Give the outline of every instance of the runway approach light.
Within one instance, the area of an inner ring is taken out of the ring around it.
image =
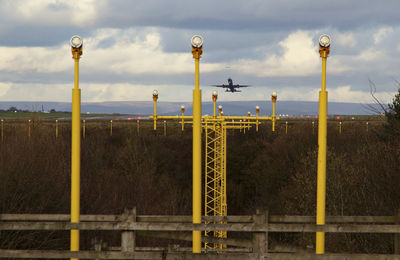
[[[191,39],[191,41],[192,47],[196,48],[200,48],[202,46],[203,42],[203,41],[202,37],[198,35],[194,35]]]
[[[72,37],[70,41],[71,47],[76,48],[80,48],[82,46],[83,42],[82,38],[80,36],[76,35]]]
[[[327,35],[321,35],[319,39],[319,43],[321,47],[329,47],[330,45],[330,37]]]
[[[272,92],[272,97],[275,98],[277,97],[277,92],[275,91]]]

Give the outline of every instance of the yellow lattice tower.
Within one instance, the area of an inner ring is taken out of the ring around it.
[[[204,216],[227,216],[226,165],[227,161],[226,157],[227,153],[227,129],[238,130],[250,130],[251,126],[255,125],[258,132],[259,121],[268,120],[274,121],[281,119],[273,114],[273,117],[259,117],[259,106],[256,107],[256,116],[253,118],[249,112],[246,116],[223,116],[222,106],[218,106],[219,116],[215,115],[216,105],[216,94],[213,93],[213,116],[202,116],[203,121],[202,126],[203,132],[205,136],[205,169]],[[181,107],[182,116],[158,116],[156,113],[156,105],[157,99],[154,99],[154,93],[158,95],[158,91],[153,92],[154,108],[154,115],[149,118],[154,120],[154,130],[156,130],[156,119],[178,119],[182,125],[182,131],[184,131],[184,125],[193,122],[185,120],[192,120],[193,116],[184,116],[184,106]],[[204,237],[227,238],[227,231],[204,231]],[[219,249],[226,248],[226,244],[204,243],[204,249],[210,248]],[[226,224],[225,220],[217,222],[204,222],[207,224]],[[242,123],[245,119],[247,123]]]
[[[222,120],[216,119],[206,119],[204,124],[205,134],[205,195],[205,216],[226,216],[226,193],[225,186],[226,188],[225,179],[225,156],[224,145],[225,141],[224,130]],[[220,231],[213,231],[213,237],[226,237],[226,232]],[[222,245],[205,243],[205,248],[222,248]],[[205,230],[205,236],[210,236],[210,232]]]

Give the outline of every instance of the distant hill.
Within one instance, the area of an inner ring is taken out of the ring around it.
[[[81,109],[82,113],[113,113],[142,115],[149,115],[153,113],[153,101],[122,101],[120,102],[94,102],[82,103]],[[217,102],[217,105],[222,105],[225,115],[245,115],[249,111],[254,115],[257,104],[260,108],[260,115],[270,115],[272,112],[272,101],[236,101],[234,102]],[[281,114],[298,116],[303,115],[318,115],[318,102],[298,101],[278,101],[276,104],[276,114]],[[13,106],[19,109],[34,111],[49,111],[54,108],[57,111],[71,111],[71,103],[63,102],[11,102],[0,102],[0,109],[7,109]],[[367,106],[379,107],[375,104],[345,103],[333,102],[328,103],[328,115],[370,115],[375,113]],[[180,114],[180,109],[181,105],[185,105],[185,115],[191,115],[192,111],[192,107],[190,102],[158,102],[157,112],[161,115],[173,115]],[[212,114],[212,102],[203,102],[202,110],[204,114]]]

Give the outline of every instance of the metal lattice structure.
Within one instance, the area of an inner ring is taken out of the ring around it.
[[[205,216],[227,216],[227,205],[226,182],[226,128],[223,119],[206,119],[203,126],[205,131],[205,197],[204,201],[205,207]],[[227,238],[227,231],[213,231],[213,236],[219,238]],[[205,243],[205,248],[222,248],[225,246],[221,244],[213,244]],[[211,236],[211,231],[205,231],[204,236]],[[218,222],[217,224],[223,224],[223,222]]]
[[[261,121],[268,120],[272,120],[274,132],[275,121],[281,119],[273,113],[273,117],[259,117],[259,106],[256,107],[256,116],[251,116],[249,111],[247,116],[223,116],[222,107],[219,107],[219,114],[217,117],[215,107],[216,97],[214,101],[214,116],[202,116],[202,127],[205,138],[205,169],[204,176],[205,180],[204,193],[204,216],[227,216],[226,168],[227,162],[226,158],[227,154],[227,129],[234,129],[239,130],[245,134],[254,125],[257,131]],[[184,116],[184,106],[181,107],[182,116],[161,116],[157,115],[156,104],[158,96],[158,91],[153,91],[154,110],[154,114],[148,118],[154,119],[154,130],[158,129],[156,122],[159,119],[171,119],[180,120],[181,128],[184,132],[184,124],[193,124],[193,121],[184,121],[187,120],[193,120],[193,116]],[[227,231],[205,231],[204,236],[220,238],[227,238]],[[226,248],[226,244],[206,243],[203,244],[205,249],[209,248],[218,249]],[[227,224],[223,221],[217,222],[206,222],[206,224]]]

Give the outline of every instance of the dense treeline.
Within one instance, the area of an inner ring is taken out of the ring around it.
[[[163,136],[162,124],[156,134],[151,130],[151,122],[142,123],[139,137],[136,128],[136,122],[130,121],[113,122],[113,135],[110,137],[108,121],[87,121],[85,137],[82,141],[81,192],[81,214],[120,214],[125,207],[137,206],[138,214],[191,214],[192,204],[192,137],[190,127],[182,133],[177,122],[168,122],[168,136]],[[259,133],[252,129],[244,134],[238,131],[228,131],[227,177],[228,215],[254,214],[257,208],[269,209],[270,214],[315,215],[317,159],[317,128],[313,133],[311,120],[289,121],[287,135],[284,122],[279,122],[277,132],[272,133],[269,123],[262,124]],[[393,135],[380,123],[370,123],[368,132],[364,121],[345,121],[340,135],[337,122],[330,121],[328,127],[327,186],[327,215],[392,215],[400,206],[400,193],[396,190],[400,179],[398,159],[400,154],[399,138]],[[5,124],[4,140],[0,146],[0,213],[70,213],[70,128],[67,122],[60,124],[59,138],[55,137],[54,124],[44,121],[32,123],[31,136],[27,137],[27,124]],[[391,235],[329,235],[327,237],[327,250],[338,252],[391,252],[393,248]],[[0,236],[0,248],[68,248],[69,232],[42,233],[2,232]],[[314,243],[312,234],[272,236],[272,242],[296,243],[301,246],[308,246]],[[82,232],[82,248],[90,248],[90,239],[97,232]],[[117,245],[119,237],[115,234],[106,236],[110,244]]]

